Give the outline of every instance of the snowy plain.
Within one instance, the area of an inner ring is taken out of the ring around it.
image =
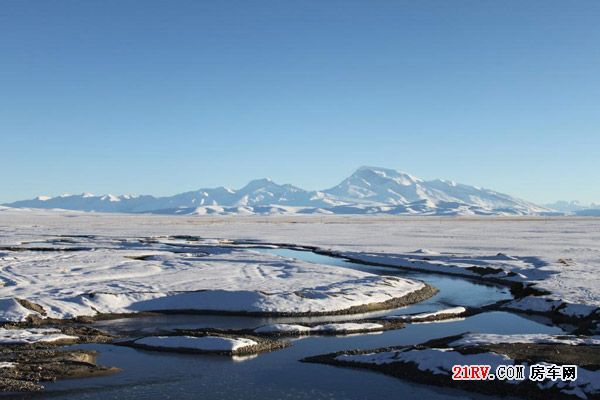
[[[0,213],[0,245],[12,246],[60,235],[97,235],[122,239],[157,236],[191,235],[214,241],[227,239],[312,246],[363,260],[444,273],[481,276],[470,267],[489,268],[491,272],[484,276],[531,284],[550,293],[543,296],[529,296],[508,306],[528,310],[546,311],[556,309],[568,315],[585,316],[595,312],[600,305],[600,224],[593,218],[555,217],[504,217],[416,218],[381,216],[357,217],[340,216],[250,217],[199,217],[110,214],[1,208]],[[295,281],[331,282],[336,270],[318,268],[310,273]],[[169,283],[173,290],[196,290],[208,288],[183,281]],[[179,256],[173,259],[157,250],[157,259],[184,267],[189,260]],[[126,272],[135,260],[127,260],[120,256],[123,269],[118,272],[130,282],[132,277]],[[8,284],[3,289],[2,299],[20,295]],[[240,262],[233,250],[228,254],[218,256],[225,262]],[[108,269],[101,285],[107,286],[114,278]],[[272,259],[272,274],[280,267],[281,259]],[[120,289],[138,289],[150,284],[142,277],[140,286]],[[41,265],[39,260],[23,260],[24,265]],[[227,278],[247,282],[247,276],[233,277],[227,272]],[[142,262],[151,270],[158,267],[148,260]],[[5,258],[14,256],[3,253],[3,263],[11,263]],[[136,250],[122,250],[135,256]],[[255,256],[264,260],[265,254]],[[73,262],[61,261],[69,266]],[[363,275],[352,278],[362,280]],[[345,270],[342,274],[354,274]],[[285,282],[294,282],[286,277]],[[68,257],[79,257],[73,253]]]
[[[42,232],[2,235],[2,240],[11,242],[14,247],[6,247],[0,253],[0,321],[23,321],[32,316],[62,319],[101,314],[123,314],[147,311],[187,311],[245,313],[335,313],[366,305],[372,305],[402,298],[425,288],[425,283],[391,276],[382,276],[345,268],[320,265],[237,248],[216,246],[216,240],[190,241],[165,238],[148,239],[143,237],[143,231],[126,238],[103,237],[67,238],[62,236],[41,238],[37,236]]]

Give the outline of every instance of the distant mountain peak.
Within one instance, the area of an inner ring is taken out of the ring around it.
[[[385,178],[395,179],[400,178],[406,179],[410,181],[420,181],[420,179],[410,174],[405,172],[387,168],[380,167],[366,166],[361,166],[355,171],[353,175],[361,175],[370,174]]]
[[[265,178],[261,178],[255,179],[249,182],[249,184],[272,184],[276,183],[270,178],[266,177]]]
[[[98,196],[87,193],[80,195],[65,195],[58,197],[41,196],[35,199],[15,202],[6,205],[12,207],[41,208],[58,208],[84,211],[174,214],[268,214],[272,213],[303,214],[317,213],[332,214],[376,214],[425,215],[521,215],[545,213],[549,210],[526,201],[489,190],[440,179],[425,181],[410,174],[383,167],[361,166],[336,186],[326,190],[308,191],[290,184],[279,184],[268,178],[254,179],[239,190],[222,187],[201,189],[165,197],[123,195],[119,196],[109,194]]]
[[[269,178],[260,178],[258,179],[254,179],[249,182],[241,189],[240,190],[256,188],[267,186],[271,186],[273,185],[280,186],[271,179]]]
[[[345,199],[358,199],[383,204],[404,204],[423,199],[416,187],[423,181],[407,173],[401,172],[392,169],[364,166],[359,168],[350,176],[336,186],[325,191],[328,194]]]

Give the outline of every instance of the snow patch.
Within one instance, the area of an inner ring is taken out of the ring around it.
[[[509,357],[493,353],[485,353],[465,355],[451,349],[440,348],[430,348],[432,349],[414,350],[403,350],[372,353],[353,355],[341,355],[336,357],[336,360],[344,362],[380,364],[401,363],[413,362],[418,365],[419,370],[424,371],[428,371],[434,374],[439,374],[450,375],[452,367],[455,365],[477,364],[478,365],[484,364],[491,365],[493,370],[497,366],[503,364],[513,364],[513,362]]]
[[[311,327],[295,324],[273,324],[260,327],[253,331],[257,333],[308,333],[306,332],[315,333],[354,332],[374,331],[378,331],[384,328],[382,324],[374,323],[330,323],[328,324],[318,325]]]
[[[39,316],[39,313],[31,310],[24,307],[18,302],[13,298],[0,298],[0,321],[7,322],[22,322],[26,320],[28,316],[32,315]]]
[[[214,336],[195,337],[191,336],[152,336],[137,339],[134,343],[150,347],[163,348],[170,348],[205,351],[229,351],[234,352],[250,346],[254,346],[258,344],[256,341],[245,338],[233,338]]]
[[[512,343],[526,343],[549,344],[584,345],[600,345],[600,336],[585,337],[581,337],[570,335],[564,335],[560,336],[556,335],[540,334],[519,334],[505,335],[481,333],[465,334],[463,337],[450,343],[449,346],[454,347],[483,345],[487,344]]]
[[[65,340],[72,341],[78,340],[77,336],[66,335],[61,333],[60,330],[51,328],[41,328],[19,329],[10,329],[0,328],[0,344],[29,344],[41,342],[53,342]]]
[[[408,322],[416,322],[430,320],[440,318],[440,319],[454,316],[458,316],[466,312],[466,308],[461,306],[456,307],[439,310],[434,312],[414,314],[396,315],[391,315],[382,318],[392,320],[400,320]]]
[[[450,348],[429,348],[427,349],[409,349],[352,355],[344,354],[337,356],[336,360],[342,362],[381,365],[399,363],[414,363],[420,371],[428,372],[437,375],[450,375],[453,365],[490,365],[493,372],[499,365],[512,365],[516,362],[507,356],[491,352],[464,355]],[[561,392],[575,395],[580,398],[587,399],[589,395],[597,395],[600,391],[600,371],[594,371],[579,367],[577,380],[573,381],[549,380],[538,383],[538,387],[543,390],[558,388]],[[517,385],[527,381],[529,374],[528,364],[524,364],[526,380],[509,380],[505,382]]]

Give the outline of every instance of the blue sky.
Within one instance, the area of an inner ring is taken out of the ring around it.
[[[490,188],[542,203],[559,199],[600,200],[600,1],[296,1],[5,1],[0,8],[0,202],[70,192],[167,194],[220,185],[239,187],[253,178],[266,176],[314,190],[333,186],[360,165],[375,165],[403,170],[426,179],[444,178]]]

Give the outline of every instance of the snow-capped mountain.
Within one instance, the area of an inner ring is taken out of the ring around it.
[[[383,214],[418,215],[521,215],[542,214],[552,210],[490,190],[443,180],[424,181],[409,174],[389,169],[373,167],[361,167],[335,187],[321,191],[308,191],[289,184],[280,185],[269,179],[253,180],[241,189],[234,190],[222,187],[192,191],[166,197],[119,195],[94,196],[88,193],[77,195],[64,195],[56,197],[41,196],[35,199],[5,204],[10,207],[33,208],[53,208],[86,211],[136,213],[185,214]]]
[[[409,174],[390,169],[370,167],[361,167],[349,177],[333,188],[325,191],[325,193],[344,199],[365,201],[393,205],[404,205],[421,202],[433,208],[445,207],[452,208],[455,202],[456,207],[467,206],[501,213],[505,212],[509,214],[531,214],[545,212],[549,210],[526,201],[514,198],[508,195],[490,190],[443,180],[424,181]]]

